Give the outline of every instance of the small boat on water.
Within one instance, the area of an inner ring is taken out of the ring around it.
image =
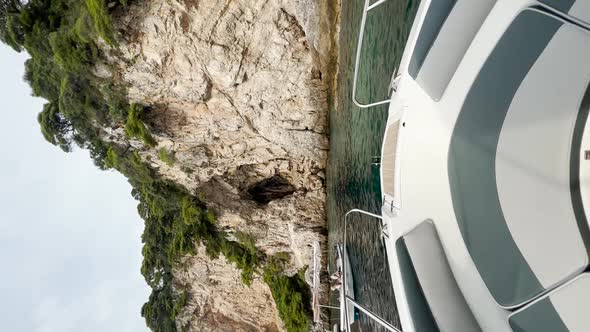
[[[383,202],[381,216],[354,209],[345,218],[343,248],[346,248],[346,224],[351,213],[373,216],[382,226],[392,284],[396,300],[396,310],[402,325],[395,327],[357,303],[344,287],[342,302],[355,308],[388,331],[421,332],[441,331],[456,332],[484,331],[501,332],[584,332],[590,330],[590,316],[586,312],[590,304],[590,163],[590,125],[590,0],[422,0],[395,77],[390,99],[362,104],[352,97],[359,107],[389,104],[389,114],[382,148],[380,177]],[[366,0],[363,27],[367,13],[378,9],[389,0]],[[341,331],[351,331],[349,318]],[[344,263],[344,280],[349,269]],[[347,307],[343,315],[351,316]],[[355,88],[359,61],[355,73]]]

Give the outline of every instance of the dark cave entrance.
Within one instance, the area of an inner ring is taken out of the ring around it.
[[[274,200],[281,199],[285,197],[294,193],[296,189],[287,180],[282,177],[278,175],[273,176],[265,179],[256,183],[249,187],[248,192],[252,199],[257,202],[261,204],[267,204]]]

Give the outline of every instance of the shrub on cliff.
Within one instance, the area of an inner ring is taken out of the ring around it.
[[[115,44],[114,34],[114,30],[112,26],[110,17],[107,11],[106,5],[104,0],[84,0],[88,11],[94,23],[94,26],[97,32],[109,45],[114,46]]]
[[[70,147],[68,143],[68,137],[73,133],[73,129],[71,123],[65,119],[59,112],[57,104],[48,103],[43,106],[43,111],[39,113],[37,119],[41,127],[42,134],[47,141],[62,148],[65,151],[69,151]]]
[[[269,262],[264,271],[264,280],[270,288],[280,316],[288,332],[305,332],[309,330],[310,323],[309,316],[309,304],[311,300],[310,290],[304,279],[304,270],[291,277],[286,276],[282,274],[281,262],[275,258],[271,257]]]
[[[186,304],[188,300],[188,295],[187,291],[185,291],[180,294],[179,298],[174,302],[176,302],[172,312],[172,320],[175,320],[178,315]]]
[[[23,5],[20,1],[10,0],[0,0],[0,40],[19,52],[22,48],[23,36],[24,34],[21,29],[20,19],[20,15]]]
[[[125,126],[125,130],[128,136],[131,137],[141,139],[146,145],[150,147],[155,147],[156,143],[143,122],[140,117],[143,110],[139,105],[132,104],[129,109]]]
[[[158,150],[158,153],[159,159],[165,163],[170,167],[172,167],[176,161],[174,153],[164,148],[162,148]]]
[[[171,282],[167,282],[164,287],[158,289],[154,289],[150,295],[147,303],[142,306],[141,310],[141,314],[146,320],[146,324],[152,331],[165,332],[175,332],[177,331],[175,322],[173,316],[176,301],[175,296],[171,287]]]

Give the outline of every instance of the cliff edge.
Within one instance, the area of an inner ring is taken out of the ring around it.
[[[120,36],[116,49],[103,44],[107,62],[96,67],[96,75],[107,79],[111,78],[125,87],[129,101],[146,106],[147,111],[143,119],[156,143],[157,148],[147,148],[142,142],[127,138],[123,125],[105,129],[103,140],[123,146],[130,146],[138,151],[141,159],[161,176],[182,186],[205,202],[216,214],[218,227],[234,238],[247,235],[264,254],[271,256],[279,253],[288,258],[284,273],[291,276],[309,267],[313,253],[313,243],[318,241],[325,250],[327,239],[325,207],[325,172],[328,144],[328,112],[334,68],[335,5],[317,0],[235,0],[185,1],[152,0],[134,2],[113,19]],[[175,283],[188,291],[188,300],[177,320],[177,326],[183,331],[283,331],[269,288],[257,277],[249,288],[240,282],[238,270],[223,258],[212,260],[201,254],[183,259],[183,265],[175,270]]]

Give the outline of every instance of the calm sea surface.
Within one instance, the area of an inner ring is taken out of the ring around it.
[[[387,118],[387,105],[366,109],[355,107],[351,98],[357,42],[365,0],[342,0],[342,23],[340,35],[340,63],[337,93],[338,106],[330,111],[330,150],[328,171],[327,175],[330,271],[334,271],[335,251],[333,247],[341,240],[345,213],[355,207],[380,214],[380,196],[378,166],[371,166],[373,156],[379,156]],[[389,82],[394,69],[399,65],[406,40],[420,0],[390,0],[369,13],[364,38],[364,45],[361,57],[360,74],[357,89],[358,100],[364,103],[387,99]],[[378,223],[371,218],[355,217],[348,224],[348,249],[353,270],[356,300],[394,325],[399,327],[399,320],[395,307],[395,301],[385,251],[380,239]],[[367,320],[361,315],[364,331],[380,331],[374,326],[368,325]],[[332,310],[333,324],[338,322],[338,310]],[[336,291],[332,298],[332,304],[337,305],[338,299]]]

